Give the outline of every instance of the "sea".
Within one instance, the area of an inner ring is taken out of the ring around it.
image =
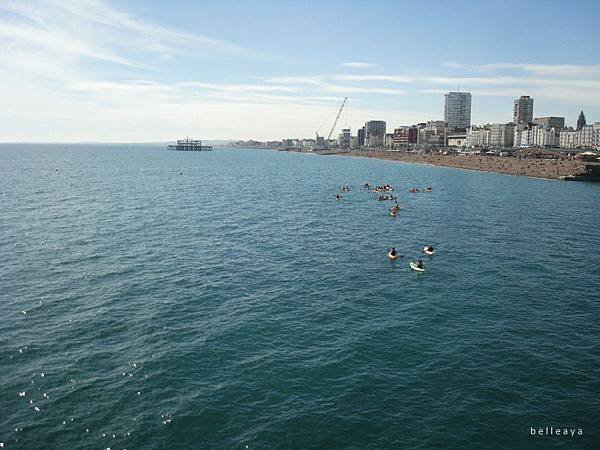
[[[3,145],[0,152],[0,449],[591,449],[600,447],[600,184],[547,180],[372,159],[219,147],[210,152],[173,152],[157,145]],[[390,184],[403,208],[394,219],[387,210],[393,205],[362,186]],[[429,243],[435,246],[436,255],[423,258],[425,273],[414,272],[409,266]],[[392,261],[386,254],[394,246],[402,257]]]

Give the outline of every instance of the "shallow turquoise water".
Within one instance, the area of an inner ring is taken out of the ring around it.
[[[203,153],[178,153],[150,147],[104,146],[4,146],[0,146],[0,437],[6,448],[152,448],[593,448],[599,440],[600,408],[600,243],[600,184],[569,183],[364,159],[226,149]],[[365,182],[394,184],[405,208],[395,219],[387,214],[388,205],[359,187]],[[407,265],[425,244],[439,242],[438,255],[425,261],[427,273],[417,275]],[[530,436],[530,427],[582,427],[583,437]],[[392,244],[405,256],[392,263],[386,258],[386,251]],[[433,193],[408,194],[408,187],[431,185]],[[337,187],[345,183],[354,189],[336,203]]]

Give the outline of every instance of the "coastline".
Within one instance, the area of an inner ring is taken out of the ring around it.
[[[446,167],[521,176],[551,179],[559,179],[563,177],[570,177],[585,173],[586,163],[578,160],[520,158],[491,156],[443,155],[431,154],[427,155],[401,152],[379,151],[352,151],[339,153],[335,155],[362,157]]]

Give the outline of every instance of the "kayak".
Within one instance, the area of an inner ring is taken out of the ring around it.
[[[415,262],[410,262],[410,266],[412,270],[414,270],[418,272],[423,272],[426,270],[423,268],[419,268]]]
[[[391,254],[391,252],[388,252],[388,258],[392,260],[394,260],[398,258],[398,253],[397,253],[394,255]]]

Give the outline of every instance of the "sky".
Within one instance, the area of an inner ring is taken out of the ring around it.
[[[534,97],[534,116],[564,116],[571,127],[583,109],[589,124],[600,119],[600,4],[597,0],[556,1],[552,0],[360,1],[272,1],[34,0],[0,0],[0,142],[164,142],[187,136],[202,139],[272,139],[327,136],[344,97],[349,97],[334,137],[341,127],[351,127],[353,135],[366,120],[385,120],[389,128],[443,118],[444,93],[457,90],[472,92],[472,124],[512,121],[512,100],[524,94]]]

